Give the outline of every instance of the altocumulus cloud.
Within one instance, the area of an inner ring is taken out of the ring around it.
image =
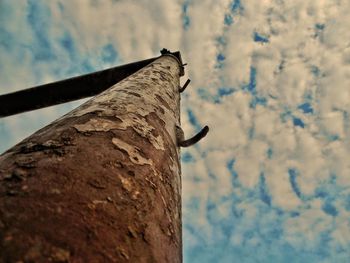
[[[23,88],[157,55],[162,47],[180,51],[188,64],[187,74],[193,80],[182,99],[182,117],[185,134],[193,134],[207,123],[212,129],[205,141],[183,152],[183,226],[185,262],[316,262],[345,262],[350,252],[350,225],[348,221],[350,213],[350,165],[347,159],[350,152],[350,92],[347,86],[349,79],[350,50],[346,41],[350,36],[348,28],[350,7],[349,1],[276,1],[229,0],[139,1],[53,1],[0,1],[0,63],[1,94]],[[25,136],[76,106],[77,103],[55,107],[0,120],[0,150],[4,150]]]

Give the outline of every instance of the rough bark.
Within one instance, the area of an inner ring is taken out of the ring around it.
[[[31,136],[0,156],[0,261],[5,262],[182,262],[181,221],[181,188],[179,154],[179,149],[176,144],[175,125],[179,125],[179,79],[180,65],[176,58],[170,55],[164,55],[157,60]]]

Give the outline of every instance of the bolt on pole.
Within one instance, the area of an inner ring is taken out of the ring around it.
[[[171,53],[165,53],[156,60],[88,101],[76,109],[38,131],[0,156],[0,262],[178,262],[182,262],[181,215],[181,185],[179,148],[176,135],[176,127],[180,127],[180,106],[179,79],[183,72],[182,61]]]

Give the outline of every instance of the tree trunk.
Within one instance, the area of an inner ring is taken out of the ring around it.
[[[31,136],[0,156],[0,262],[182,262],[181,224],[181,185],[179,155],[175,132],[175,125],[179,125],[179,81],[181,62],[171,55],[164,55],[155,61]]]

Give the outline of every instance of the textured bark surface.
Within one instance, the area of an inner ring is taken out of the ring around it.
[[[173,56],[165,55],[53,123],[37,132],[5,153],[0,158],[0,262],[178,262],[182,262],[181,223],[181,190],[179,152],[175,136],[175,124],[179,125],[179,63]]]

